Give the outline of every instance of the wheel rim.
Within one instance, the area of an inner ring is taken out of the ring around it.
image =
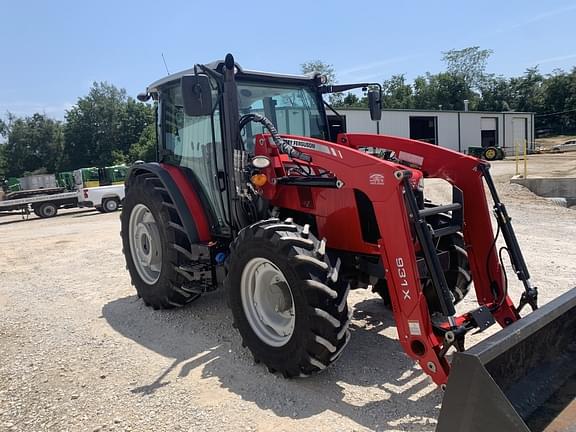
[[[54,206],[48,205],[43,208],[43,212],[44,216],[49,217],[51,217],[55,215],[56,213],[56,209]]]
[[[486,156],[489,160],[490,159],[494,158],[496,154],[495,150],[494,150],[491,149],[486,151]]]
[[[115,211],[117,208],[117,204],[115,200],[108,200],[107,202],[106,200],[105,206],[108,211]]]
[[[129,223],[129,239],[132,258],[137,271],[142,280],[149,285],[151,285],[158,281],[161,272],[162,260],[162,245],[158,227],[154,218],[148,207],[142,204],[137,204],[131,211]]]
[[[264,258],[253,258],[246,264],[241,277],[241,295],[243,308],[248,321],[255,334],[267,345],[275,347],[280,347],[288,343],[294,331],[295,323],[295,314],[294,301],[291,289],[284,275],[278,267],[270,261]]]

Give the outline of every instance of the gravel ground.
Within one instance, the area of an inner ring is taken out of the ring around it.
[[[254,365],[250,353],[240,345],[221,291],[204,297],[183,310],[154,312],[137,299],[125,271],[120,239],[118,215],[72,210],[48,220],[34,218],[22,222],[18,216],[0,216],[0,431],[104,431],[108,430],[163,431],[193,430],[210,431],[368,431],[433,431],[443,395],[401,351],[391,315],[370,292],[352,291],[349,303],[355,307],[351,341],[341,359],[324,373],[307,379],[285,380],[269,373],[260,365]],[[506,201],[535,282],[539,285],[543,303],[576,285],[576,211],[555,206],[518,186],[504,183],[515,168],[511,161],[493,163],[502,198]],[[562,155],[549,155],[557,158],[555,164],[574,168],[574,160]],[[513,281],[510,293],[517,300],[520,287]],[[440,198],[443,188],[431,186]],[[471,297],[464,306],[475,303]]]

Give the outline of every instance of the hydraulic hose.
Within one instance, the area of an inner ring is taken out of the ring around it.
[[[250,121],[262,124],[269,132],[274,142],[282,153],[284,153],[293,158],[299,159],[303,161],[310,162],[312,159],[310,155],[301,152],[285,141],[279,134],[272,122],[264,116],[256,113],[249,113],[241,117],[239,122],[240,130]]]

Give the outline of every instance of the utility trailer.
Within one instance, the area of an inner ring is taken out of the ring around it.
[[[21,211],[23,215],[28,215],[31,209],[38,217],[45,218],[54,217],[57,213],[59,208],[70,208],[77,207],[78,203],[78,197],[76,191],[67,192],[62,188],[49,188],[47,189],[41,189],[12,192],[4,196],[0,203],[0,212],[13,211]]]

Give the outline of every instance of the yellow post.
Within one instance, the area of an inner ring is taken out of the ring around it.
[[[524,178],[527,178],[527,141],[525,138],[524,143]]]
[[[514,174],[519,175],[519,155],[518,142],[516,141],[514,142],[515,154],[516,172],[516,173]]]

